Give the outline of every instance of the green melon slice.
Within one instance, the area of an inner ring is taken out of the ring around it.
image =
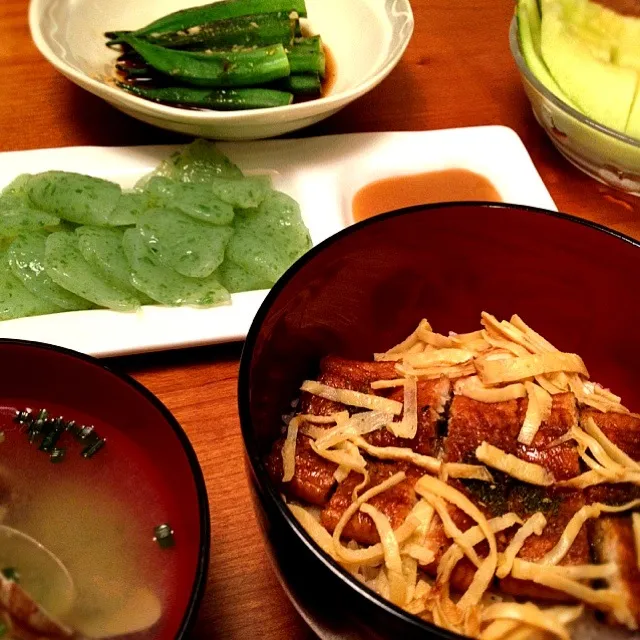
[[[633,70],[618,67],[595,58],[584,43],[570,33],[563,22],[561,9],[558,5],[548,7],[544,2],[541,26],[541,48],[542,56],[553,78],[571,100],[580,105],[584,113],[592,119],[618,131],[625,131],[636,91],[638,76]]]
[[[639,85],[632,107],[625,131],[626,134],[635,138],[640,139],[640,85]]]
[[[577,108],[561,89],[551,75],[541,56],[540,35],[541,23],[536,0],[520,0],[517,6],[516,15],[520,47],[524,58],[529,68],[536,78],[550,91],[564,102],[575,108]]]
[[[571,33],[586,43],[589,48],[595,56],[612,62],[618,66],[626,66],[639,70],[638,62],[640,57],[640,19],[635,17],[622,15],[599,3],[588,0],[561,0],[563,20]],[[545,0],[545,2],[557,2],[557,0]]]

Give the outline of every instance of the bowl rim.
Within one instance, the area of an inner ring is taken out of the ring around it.
[[[520,72],[533,87],[549,101],[553,103],[557,108],[578,120],[580,123],[592,128],[603,134],[640,150],[640,139],[633,138],[620,131],[615,130],[592,119],[588,116],[577,110],[562,100],[552,92],[535,76],[528,66],[522,54],[518,35],[517,18],[515,14],[511,21],[509,31],[509,42],[511,52]]]
[[[405,0],[408,27],[404,31],[400,45],[391,56],[364,81],[360,81],[342,91],[312,100],[289,105],[259,109],[251,109],[240,111],[224,111],[185,109],[154,102],[127,93],[78,69],[59,57],[50,47],[40,26],[40,19],[45,13],[49,0],[30,0],[28,14],[29,27],[32,40],[39,51],[59,72],[86,90],[111,103],[116,105],[174,122],[236,124],[248,123],[254,118],[271,115],[283,117],[275,122],[290,122],[336,110],[367,93],[388,76],[400,61],[413,35],[415,20],[410,0]]]
[[[253,355],[258,337],[265,319],[282,291],[301,270],[331,245],[367,227],[384,223],[388,220],[407,215],[429,214],[434,211],[459,207],[476,207],[538,215],[544,215],[582,225],[611,236],[640,249],[640,241],[618,231],[592,221],[572,215],[531,206],[497,202],[471,201],[461,201],[412,206],[380,214],[351,225],[331,236],[312,248],[292,265],[271,289],[259,309],[251,325],[242,350],[237,387],[238,409],[242,437],[250,472],[260,487],[275,505],[281,516],[301,541],[322,565],[368,601],[417,630],[449,640],[469,640],[465,637],[444,629],[411,614],[385,599],[357,580],[321,549],[290,512],[279,491],[270,478],[252,435],[252,421],[249,408],[250,404],[249,387]]]
[[[195,485],[198,502],[200,538],[196,570],[189,600],[176,635],[176,640],[186,638],[194,623],[204,594],[208,575],[211,539],[210,524],[210,509],[206,485],[199,461],[191,443],[181,425],[165,405],[148,389],[126,373],[118,371],[104,364],[96,358],[67,348],[42,342],[20,339],[0,338],[0,350],[4,345],[33,348],[40,351],[52,351],[75,360],[79,360],[93,367],[101,369],[131,387],[159,412],[180,442],[182,451],[186,456]]]

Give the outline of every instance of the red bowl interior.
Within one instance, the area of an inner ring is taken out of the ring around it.
[[[247,346],[253,349],[250,379],[251,407],[254,428],[271,440],[283,410],[295,395],[298,383],[316,367],[320,358],[329,353],[364,359],[403,340],[425,316],[437,332],[464,332],[479,329],[480,312],[487,311],[504,320],[516,313],[561,350],[581,354],[593,378],[620,395],[630,408],[640,411],[640,341],[636,336],[640,320],[640,299],[635,293],[635,284],[640,281],[640,245],[630,239],[577,219],[530,208],[469,203],[420,207],[383,215],[352,227],[316,247],[289,271],[267,298],[253,326]]]
[[[265,301],[249,333],[244,352],[239,387],[239,401],[244,437],[256,482],[303,539],[304,532],[287,513],[263,466],[262,458],[281,432],[282,416],[290,412],[302,380],[317,373],[320,357],[330,354],[367,359],[404,339],[426,317],[438,332],[478,330],[481,311],[487,311],[504,320],[516,313],[561,350],[581,354],[594,380],[614,390],[632,410],[640,411],[640,342],[637,333],[640,322],[640,300],[634,289],[640,278],[640,245],[629,238],[574,218],[530,208],[477,203],[458,203],[414,208],[377,217],[347,229],[311,250],[281,279]],[[325,557],[325,563],[334,573],[339,569]],[[344,571],[344,579],[353,582]]]
[[[194,452],[184,432],[166,408],[149,392],[133,380],[116,374],[93,359],[67,350],[36,343],[0,339],[0,406],[30,407],[36,409],[54,406],[57,414],[86,425],[90,420],[100,435],[102,429],[113,434],[112,441],[95,456],[126,454],[117,450],[118,439],[125,438],[128,445],[142,452],[137,464],[144,481],[153,481],[155,488],[163,498],[172,526],[176,532],[176,545],[170,552],[176,554],[174,584],[165,601],[156,637],[169,638],[182,637],[191,623],[203,592],[208,565],[210,535],[208,502],[203,477]],[[64,472],[65,459],[55,471]]]

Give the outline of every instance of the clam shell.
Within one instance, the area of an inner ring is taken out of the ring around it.
[[[15,622],[48,638],[68,638],[73,636],[73,631],[56,620],[34,601],[16,582],[10,581],[0,574],[0,604]]]

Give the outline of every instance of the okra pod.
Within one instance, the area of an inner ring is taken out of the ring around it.
[[[142,56],[148,65],[160,72],[174,79],[191,85],[211,87],[252,86],[266,83],[289,75],[290,70],[289,60],[284,48],[281,44],[261,48],[232,51],[193,52],[167,49],[127,35],[123,40]]]
[[[301,37],[296,37],[294,40],[293,45],[296,49],[300,51],[313,52],[323,52],[323,45],[322,40],[320,35],[313,35],[315,36]]]
[[[127,78],[133,79],[146,78],[150,78],[154,75],[152,70],[148,67],[125,67],[117,66],[117,69],[125,74]]]
[[[292,74],[318,73],[322,78],[325,74],[326,68],[326,60],[324,51],[318,38],[319,47],[314,43],[306,43],[294,44],[287,53]]]
[[[216,89],[201,89],[185,87],[173,87],[147,88],[121,83],[117,83],[121,88],[132,94],[152,101],[170,104],[175,104],[224,111],[256,109],[284,106],[291,104],[293,97],[292,93],[279,90],[260,88]]]
[[[201,25],[211,23],[217,20],[222,20],[255,14],[280,12],[295,13],[302,18],[307,16],[305,0],[226,0],[198,7],[189,8],[164,16],[140,29],[133,31],[120,31],[108,32],[104,35],[112,40],[107,44],[117,44],[122,42],[122,36],[129,35],[136,37],[146,37],[152,34],[161,34],[182,31]]]
[[[147,42],[170,48],[196,50],[229,48],[235,46],[249,47],[254,46],[265,46],[279,43],[287,47],[293,44],[297,19],[292,19],[287,12],[253,15],[228,19],[200,25],[182,31],[152,34],[144,38]]]
[[[308,74],[292,75],[277,81],[274,85],[281,90],[290,92],[295,95],[319,95],[322,89],[321,80],[318,74]]]
[[[131,54],[127,54],[120,57],[116,63],[116,69],[121,72],[125,73],[129,78],[148,77],[154,73],[145,62],[138,54],[132,51]]]

